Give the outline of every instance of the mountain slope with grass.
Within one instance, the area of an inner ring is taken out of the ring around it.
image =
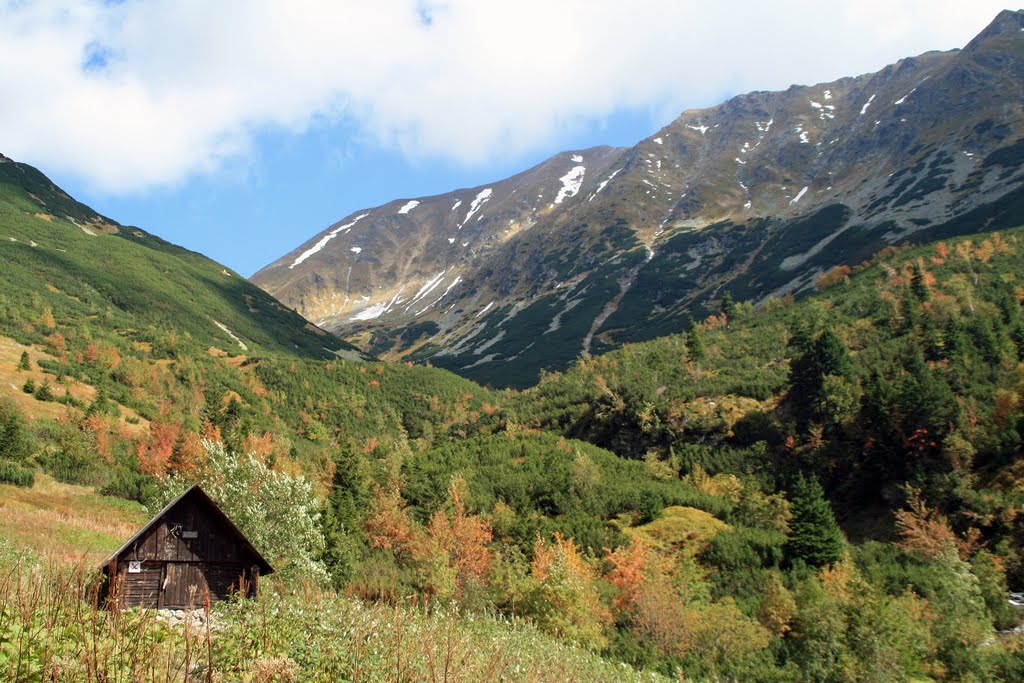
[[[59,319],[102,319],[103,327],[127,331],[169,326],[203,346],[215,346],[237,353],[269,351],[284,351],[305,357],[328,359],[336,353],[355,353],[354,347],[311,325],[233,272],[201,255],[171,244],[136,227],[123,226],[69,197],[36,169],[0,156],[0,256],[4,261],[2,302],[9,310],[22,302],[33,301]]]

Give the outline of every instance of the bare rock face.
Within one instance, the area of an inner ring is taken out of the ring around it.
[[[584,354],[681,330],[688,319],[715,311],[724,290],[741,302],[812,289],[818,276],[837,264],[856,264],[887,244],[932,239],[1024,223],[1024,11],[1005,11],[962,50],[911,57],[874,73],[808,87],[744,94],[711,109],[691,110],[633,148],[600,148],[562,153],[513,178],[433,197],[399,200],[349,216],[254,275],[254,282],[313,321],[385,357],[423,359],[493,385],[532,385],[541,369],[561,369]]]

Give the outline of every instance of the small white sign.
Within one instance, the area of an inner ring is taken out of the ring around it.
[[[142,573],[142,561],[129,561],[128,568],[128,573]]]
[[[189,539],[193,539],[198,538],[198,531],[191,530],[193,531],[182,531],[182,538]]]

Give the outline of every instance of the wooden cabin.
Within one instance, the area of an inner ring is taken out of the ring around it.
[[[104,562],[102,571],[107,575],[108,595],[122,606],[177,609],[201,607],[207,590],[212,601],[221,600],[239,590],[249,597],[256,596],[259,576],[274,572],[271,566],[217,505],[199,486],[194,485],[172,501]]]

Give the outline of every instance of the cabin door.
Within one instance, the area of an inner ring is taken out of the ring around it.
[[[202,569],[204,565],[196,563],[171,562],[167,564],[164,594],[163,607],[173,609],[202,608],[203,604],[204,594],[208,589]]]

